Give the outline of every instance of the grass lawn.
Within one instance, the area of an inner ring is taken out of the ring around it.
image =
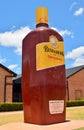
[[[69,108],[68,106],[66,114],[66,118],[70,120],[84,120],[84,107],[73,107]],[[83,128],[74,129],[77,130],[84,130],[84,126]]]
[[[84,106],[82,107],[74,107],[68,108],[70,107],[67,108],[66,117],[67,119],[74,120],[84,120]]]
[[[67,120],[84,120],[84,107],[72,107],[74,108],[70,107],[72,108],[67,108],[66,117]],[[7,114],[3,113],[5,114],[0,114],[0,125],[1,125],[13,122],[23,122],[24,118],[23,120],[23,113]],[[79,130],[84,130],[84,128],[80,128],[82,129],[76,129]]]
[[[74,130],[84,130],[84,127],[80,128]]]
[[[1,113],[0,118],[0,125],[2,125],[13,122],[23,122],[23,114],[21,113],[17,114],[4,114],[2,115]]]

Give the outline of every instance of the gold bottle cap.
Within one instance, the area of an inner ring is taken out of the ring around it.
[[[48,9],[44,7],[40,7],[36,9],[36,24],[43,23],[49,24],[48,23]]]

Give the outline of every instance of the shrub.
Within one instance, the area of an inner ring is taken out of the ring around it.
[[[77,100],[73,101],[67,101],[67,107],[80,106],[84,106],[84,100]]]
[[[23,110],[23,103],[21,102],[15,102],[11,103],[0,103],[0,112],[7,111],[16,111]],[[80,106],[84,106],[84,100],[76,100],[74,101],[67,101],[66,106],[69,107]]]
[[[7,111],[15,111],[22,110],[23,109],[23,105],[20,101],[20,103],[16,102],[14,103],[0,103],[0,112]]]

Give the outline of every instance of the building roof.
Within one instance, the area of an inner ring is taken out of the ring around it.
[[[67,69],[66,70],[66,78],[68,78],[76,73],[81,70],[84,69],[84,65],[80,66],[78,66],[73,68]]]
[[[17,76],[17,74],[9,69],[9,68],[6,67],[0,63],[0,67],[1,67],[10,73],[11,73],[15,76]]]
[[[21,84],[21,79],[22,75],[17,75],[17,76],[13,78],[13,82],[16,84]]]
[[[66,69],[66,78],[68,78],[76,73],[81,70],[84,69],[84,65],[80,66],[79,66],[72,68]],[[21,81],[22,75],[18,75],[14,78],[13,79],[14,83],[19,83],[20,85]]]

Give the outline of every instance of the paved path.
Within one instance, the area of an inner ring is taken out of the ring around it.
[[[0,112],[0,115],[4,115],[13,114],[19,114],[23,113],[23,109],[22,111],[13,111],[9,112],[11,111],[7,112]]]
[[[84,127],[84,120],[70,120],[72,121],[68,121],[64,123],[60,123],[51,125],[37,125],[25,123],[20,123],[22,122],[18,123],[12,123],[6,124],[2,126],[0,126],[0,130],[73,130],[77,128]],[[4,115],[8,114],[6,115],[10,114],[23,113],[23,111],[16,111],[14,112],[0,112],[0,115],[6,114]]]
[[[73,130],[77,128],[84,127],[84,121],[78,120],[73,120],[63,123],[56,124],[52,125],[38,125],[23,123],[12,123],[1,126],[0,125],[0,130]]]

